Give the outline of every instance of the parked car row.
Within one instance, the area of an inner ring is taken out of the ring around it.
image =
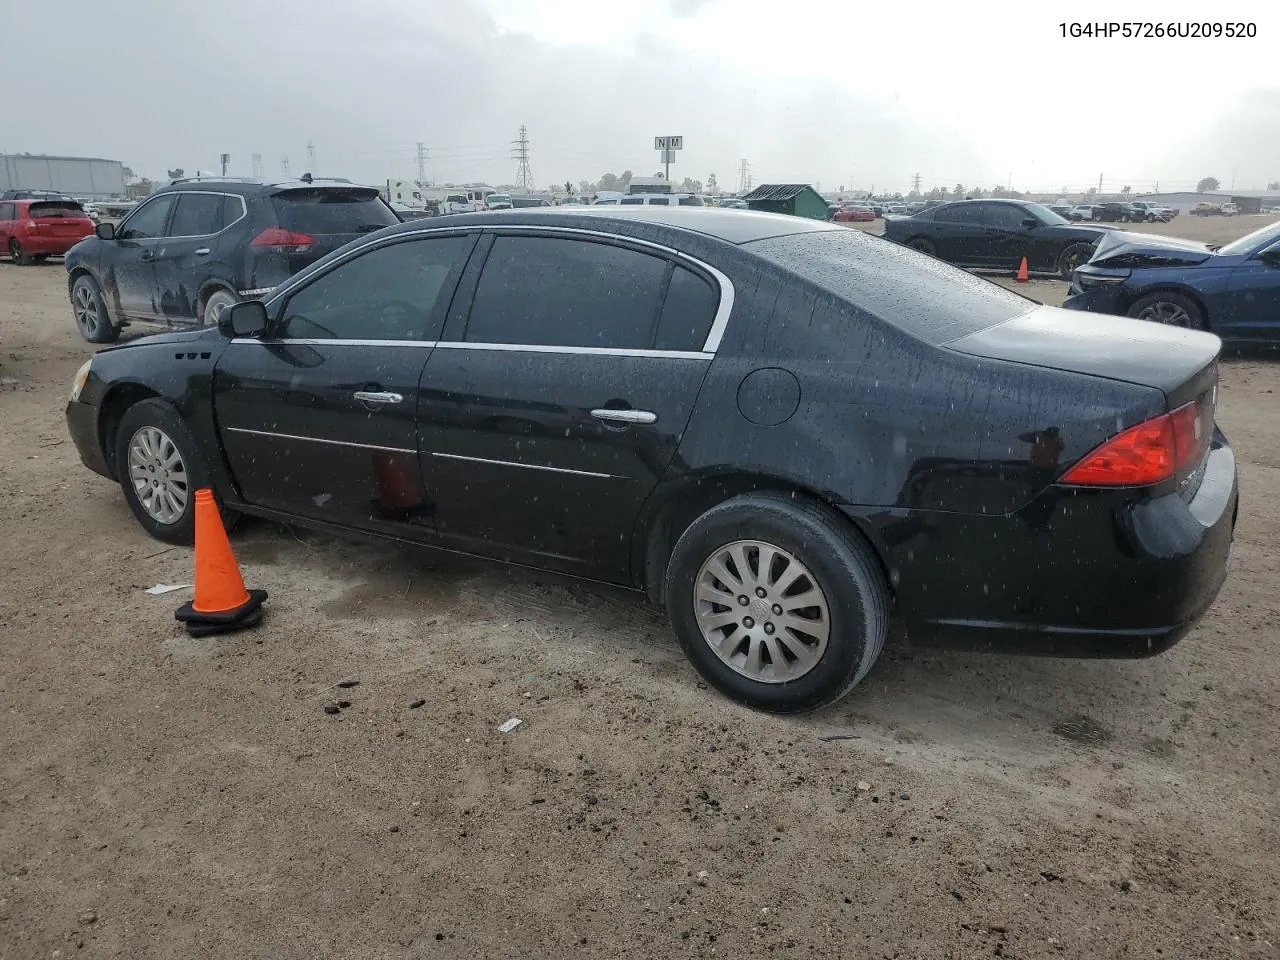
[[[1068,205],[1059,203],[1051,205],[1050,209],[1067,219],[1075,221],[1113,222],[1167,222],[1177,216],[1176,209],[1143,201],[1126,202],[1108,201],[1103,203]]]
[[[195,490],[212,486],[228,523],[245,513],[537,567],[634,588],[663,606],[690,662],[716,690],[758,708],[792,712],[838,701],[868,674],[895,624],[919,643],[958,642],[1039,653],[1148,656],[1172,646],[1207,610],[1224,580],[1236,517],[1236,462],[1215,421],[1220,340],[1205,333],[1055,310],[888,240],[814,219],[679,206],[493,211],[398,224],[375,191],[320,183],[176,183],[146,201],[113,232],[104,225],[67,259],[78,323],[91,339],[109,339],[113,323],[147,313],[210,326],[147,337],[96,353],[76,374],[65,419],[84,464],[116,482],[141,526],[166,543],[192,542]],[[975,201],[941,206],[906,220],[936,251],[1003,262],[1023,248],[1049,269],[1093,235],[1033,204]],[[212,289],[248,298],[216,313],[204,308]]]

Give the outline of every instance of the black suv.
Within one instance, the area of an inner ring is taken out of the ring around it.
[[[288,182],[265,182],[257,179],[199,178],[176,180],[150,196],[118,225],[99,223],[95,235],[77,244],[66,256],[69,289],[78,330],[87,341],[101,343],[116,341],[123,326],[135,322],[171,325],[199,323],[215,324],[222,308],[242,298],[264,296],[291,275],[360,235],[401,221],[374,188],[306,177]]]

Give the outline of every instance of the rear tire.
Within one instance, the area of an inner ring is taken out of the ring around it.
[[[83,274],[73,283],[70,295],[77,327],[82,337],[87,341],[93,343],[109,343],[117,340],[120,333],[120,327],[113,325],[107,312],[100,287],[91,275]]]
[[[222,309],[237,302],[238,298],[230,291],[224,288],[218,288],[208,295],[202,307],[201,314],[202,322],[207,326],[216,326]]]
[[[1065,248],[1059,258],[1058,265],[1058,271],[1062,279],[1070,280],[1075,269],[1088,261],[1092,252],[1092,245],[1085,243],[1074,243]]]
[[[915,238],[908,242],[907,246],[912,249],[930,256],[936,256],[936,247],[930,240],[923,238]]]
[[[26,253],[20,242],[15,237],[9,241],[9,254],[12,261],[15,265],[27,266],[32,264],[33,260],[30,254]]]
[[[1185,295],[1172,291],[1158,291],[1140,298],[1126,311],[1129,317],[1195,330],[1207,330],[1208,328],[1203,312],[1197,303]]]
[[[840,701],[869,671],[883,648],[888,628],[889,591],[874,550],[831,508],[791,494],[760,493],[736,497],[707,511],[678,537],[666,573],[666,601],[674,632],[693,665],[709,683],[726,696],[757,709],[783,714],[811,710]]]

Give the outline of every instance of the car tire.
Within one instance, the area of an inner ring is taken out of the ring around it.
[[[73,283],[70,294],[76,325],[81,335],[88,343],[108,343],[116,341],[120,334],[120,327],[113,324],[107,312],[101,290],[94,278],[87,274],[82,274]]]
[[[231,291],[224,288],[217,288],[209,293],[201,307],[201,322],[207,326],[216,326],[220,312],[225,307],[238,302],[238,298]]]
[[[149,398],[131,406],[124,413],[115,432],[115,469],[128,505],[143,528],[154,538],[174,545],[191,545],[194,541],[195,490],[209,486],[208,472],[194,438],[177,410],[169,403],[158,398]],[[221,512],[224,527],[229,530],[239,521],[239,514],[224,508]]]
[[[793,713],[819,708],[840,700],[868,673],[883,648],[888,629],[889,590],[875,552],[842,517],[824,505],[789,494],[758,493],[736,497],[707,511],[684,531],[675,544],[666,573],[665,596],[672,628],[691,662],[708,683],[727,696],[750,707],[776,713]],[[763,575],[758,567],[770,548],[775,559]],[[799,632],[771,618],[803,624]],[[787,608],[802,597],[814,603]],[[712,599],[712,591],[726,598],[724,604]]]
[[[931,241],[925,238],[916,238],[911,240],[907,244],[908,247],[921,253],[931,256],[936,256],[936,247]]]
[[[1089,260],[1092,252],[1092,245],[1085,243],[1074,243],[1065,248],[1058,259],[1058,269],[1061,279],[1070,280],[1075,269]]]
[[[1198,304],[1188,296],[1172,291],[1157,291],[1140,298],[1132,304],[1127,312],[1127,316],[1194,330],[1207,330],[1208,326],[1202,310]]]
[[[32,256],[26,252],[19,241],[15,238],[11,238],[8,245],[9,255],[13,263],[17,265],[26,266],[30,265],[34,262]]]

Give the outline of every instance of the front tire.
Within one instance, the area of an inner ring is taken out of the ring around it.
[[[674,632],[693,665],[711,685],[728,697],[755,708],[783,714],[811,710],[839,701],[868,673],[883,647],[888,627],[889,591],[877,559],[870,546],[830,508],[794,495],[765,493],[739,496],[709,510],[684,531],[673,548],[666,576],[667,606]]]
[[[1158,291],[1140,298],[1128,309],[1127,316],[1173,326],[1196,330],[1207,330],[1207,324],[1202,309],[1194,300],[1182,294],[1171,291]]]
[[[923,238],[915,238],[908,242],[907,246],[912,249],[930,256],[936,256],[936,247],[930,240]]]
[[[1058,271],[1062,279],[1070,280],[1076,268],[1089,260],[1092,253],[1092,245],[1085,243],[1075,243],[1065,248],[1059,258],[1058,265]]]
[[[116,429],[115,470],[128,504],[138,521],[151,536],[166,543],[188,546],[194,542],[194,516],[195,490],[209,486],[208,472],[194,438],[176,409],[162,399],[150,398],[128,407]],[[232,511],[222,510],[224,526],[229,530],[239,518]]]
[[[72,286],[70,295],[77,327],[82,337],[87,341],[93,343],[108,343],[116,341],[120,334],[120,328],[112,324],[107,312],[100,287],[91,276],[84,274],[76,279]]]

